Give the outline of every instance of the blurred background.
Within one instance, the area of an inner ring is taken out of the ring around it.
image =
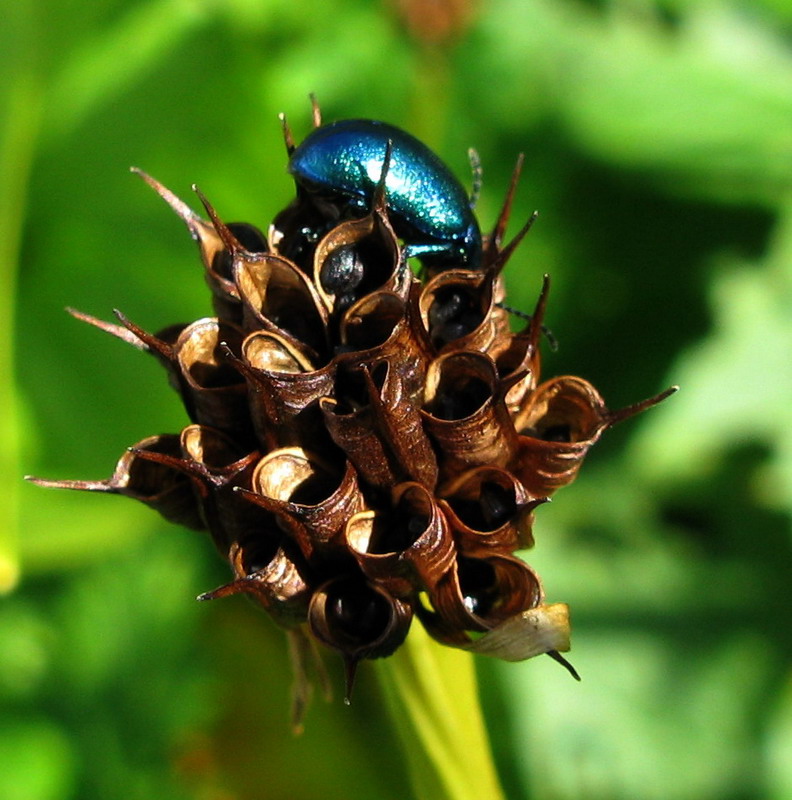
[[[163,523],[154,512],[118,497],[47,491],[20,481],[25,472],[53,478],[108,478],[124,448],[150,434],[178,431],[187,422],[156,361],[67,316],[66,305],[109,320],[116,307],[149,331],[211,313],[196,250],[179,219],[127,168],[138,165],[197,207],[189,186],[197,182],[224,218],[266,225],[293,194],[277,113],[286,112],[298,141],[311,129],[309,92],[316,92],[326,121],[348,117],[382,118],[412,131],[438,151],[468,186],[467,147],[477,147],[485,172],[478,214],[485,229],[493,224],[518,152],[527,156],[510,232],[538,208],[541,218],[506,269],[511,305],[531,310],[545,272],[553,277],[547,323],[561,345],[544,356],[544,375],[573,373],[591,380],[615,409],[678,383],[683,389],[659,407],[609,432],[589,456],[577,482],[537,512],[536,548],[525,556],[543,578],[548,600],[571,603],[577,684],[551,660],[477,664],[496,761],[509,799],[792,799],[792,547],[792,4],[787,0],[342,0],[296,3],[287,0],[18,0],[4,9],[0,37],[0,317],[2,330],[0,583],[9,593],[0,600],[0,793],[4,800],[410,798],[402,758],[370,665],[362,665],[353,707],[314,700],[301,739],[288,733],[290,675],[284,638],[266,617],[240,598],[199,606],[192,598],[228,579],[208,539]],[[337,687],[341,674],[335,658],[328,660]]]

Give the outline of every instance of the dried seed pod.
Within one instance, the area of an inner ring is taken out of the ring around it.
[[[250,334],[242,344],[242,360],[235,365],[247,379],[251,417],[259,439],[271,448],[282,447],[310,442],[313,449],[320,449],[325,441],[329,442],[318,406],[319,399],[331,393],[337,364],[333,360],[318,370],[289,339],[274,333],[259,331]]]
[[[463,474],[443,488],[444,499],[439,501],[447,517],[462,552],[468,554],[474,554],[482,550],[494,549],[500,552],[512,552],[518,548],[531,548],[534,542],[532,534],[533,512],[537,506],[547,501],[547,498],[537,498],[529,495],[522,483],[506,470],[491,466],[481,466]]]
[[[433,449],[424,430],[420,412],[409,400],[398,373],[391,370],[387,360],[378,364],[373,373],[364,367],[358,370],[341,369],[345,362],[341,360],[336,375],[335,397],[322,398],[320,405],[327,429],[335,442],[349,457],[363,479],[372,486],[387,492],[396,484],[406,480],[416,480],[433,488],[437,479],[437,465]]]
[[[531,395],[514,421],[519,433],[519,454],[513,465],[515,473],[528,489],[536,494],[549,494],[574,480],[585,456],[590,448],[607,428],[658,403],[676,391],[676,386],[646,400],[615,412],[609,410],[598,392],[589,382],[574,376],[562,376],[543,383]]]
[[[299,447],[289,447],[273,451],[262,458],[252,476],[252,491],[242,491],[245,498],[276,515],[283,528],[288,531],[308,560],[330,556],[344,551],[343,533],[347,520],[366,506],[359,487],[355,471],[349,461],[339,469]]]
[[[272,253],[254,254],[240,252],[234,254],[234,276],[244,307],[244,328],[249,331],[262,329],[281,335],[301,350],[309,360],[318,365],[326,363],[329,351],[327,336],[327,314],[314,287],[305,274],[291,262]]]
[[[441,474],[448,480],[473,467],[485,464],[504,466],[511,462],[517,450],[517,435],[504,401],[504,390],[499,382],[494,363],[487,355],[474,352],[452,352],[440,356],[431,363],[427,372],[425,403],[422,412],[425,426],[437,446],[441,464]]]
[[[217,599],[237,594],[248,594],[265,608],[279,625],[287,629],[296,627],[306,622],[310,601],[313,594],[311,572],[301,555],[275,534],[275,527],[272,535],[252,537],[232,544],[229,553],[229,560],[236,576],[233,581],[198,597],[201,601]]]
[[[342,448],[360,476],[371,486],[384,491],[398,480],[379,437],[373,429],[371,409],[367,407],[350,409],[332,397],[321,398],[319,405],[328,431],[334,442]]]
[[[429,490],[420,484],[408,481],[394,488],[391,510],[383,512],[365,511],[353,516],[347,524],[345,534],[349,548],[367,577],[398,597],[407,597],[415,592],[433,587],[453,565],[455,552],[454,542],[442,512]]]
[[[164,434],[145,438],[128,449],[118,461],[113,474],[109,479],[94,481],[44,479],[26,475],[26,480],[44,487],[117,494],[132,498],[153,508],[169,521],[196,530],[205,530],[206,526],[189,477],[184,470],[145,458],[144,453],[155,453],[177,458],[181,455],[180,438],[172,434]]]
[[[236,495],[236,489],[249,485],[253,471],[260,458],[258,451],[248,452],[234,440],[217,430],[202,425],[190,425],[183,429],[180,436],[180,443],[189,473],[196,478],[193,484],[197,491],[204,518],[216,544],[221,553],[227,554],[231,543],[242,539],[262,528],[262,514],[259,509],[240,502]]]
[[[513,335],[508,342],[508,346],[497,355],[496,364],[501,380],[511,384],[506,394],[506,403],[511,415],[517,415],[529,392],[535,389],[541,373],[541,358],[539,343],[543,330],[543,323],[550,283],[549,277],[545,275],[541,292],[533,313],[523,331]]]
[[[543,594],[539,578],[525,562],[507,554],[489,553],[476,556],[458,556],[455,568],[449,571],[428,594],[432,609],[419,604],[416,611],[430,634],[443,643],[455,646],[466,646],[472,641],[467,632],[472,631],[484,632],[492,629],[504,621],[523,611],[536,607],[542,600]]]
[[[220,432],[204,426],[195,425],[186,427],[179,438],[182,454],[176,455],[148,450],[135,451],[140,458],[183,473],[190,478],[201,515],[219,551],[226,556],[230,544],[251,529],[256,530],[260,524],[260,516],[245,508],[233,498],[234,489],[249,482],[250,474],[259,457],[257,452],[247,453],[237,444]]]
[[[495,304],[495,286],[500,280],[494,271],[489,271],[453,269],[438,273],[427,284],[420,295],[419,306],[420,320],[436,353],[443,353],[447,351],[473,351],[495,353],[507,344],[509,333],[507,312]]]
[[[318,640],[340,653],[344,659],[346,667],[346,701],[350,700],[357,664],[361,659],[380,658],[391,654],[402,644],[408,633],[413,613],[411,605],[406,601],[395,598],[382,588],[354,573],[332,578],[317,589],[310,604],[308,619],[311,631]]]
[[[394,360],[381,362],[373,372],[363,370],[371,405],[375,427],[399,479],[415,480],[430,488],[434,488],[438,478],[438,467],[435,453],[423,425],[423,417],[419,408],[410,400],[409,387],[398,368],[393,366]]]
[[[405,298],[411,279],[411,273],[401,259],[398,242],[386,215],[376,209],[361,219],[344,221],[329,231],[319,243],[314,254],[313,281],[328,312],[337,315],[366,295],[378,290],[391,291]]]
[[[230,364],[225,354],[228,349],[238,355],[243,335],[238,328],[215,318],[205,318],[192,323],[183,330],[173,349],[175,360],[179,368],[183,402],[193,422],[216,428],[241,441],[251,441],[253,432],[248,410],[247,387],[241,375]]]
[[[401,391],[399,401],[421,404],[426,370],[432,354],[417,337],[410,316],[410,303],[395,292],[379,291],[364,297],[347,310],[342,319],[340,330],[341,347],[336,357],[337,362],[345,364],[366,365],[372,370],[382,361],[399,365],[397,370]]]
[[[585,455],[609,424],[607,409],[600,395],[588,382],[576,377],[559,377],[542,384],[528,397],[528,401],[515,420],[519,434],[520,450],[513,467],[516,474],[530,492],[550,494],[574,480]]]

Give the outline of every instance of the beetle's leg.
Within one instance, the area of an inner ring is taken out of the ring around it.
[[[468,156],[471,167],[472,175],[472,184],[469,204],[471,209],[475,209],[481,193],[483,172],[480,158],[478,152],[473,148],[468,148]]]
[[[529,322],[533,319],[533,315],[500,302],[496,303],[496,305],[510,314],[516,316]],[[540,328],[547,341],[550,348],[554,352],[558,350],[558,342],[551,329],[544,324],[541,324]]]
[[[453,246],[448,243],[424,244],[417,244],[412,243],[406,244],[402,249],[405,258],[418,258],[420,259],[437,254],[442,254],[447,261],[449,254],[453,252]],[[463,261],[462,256],[460,256],[460,263]]]

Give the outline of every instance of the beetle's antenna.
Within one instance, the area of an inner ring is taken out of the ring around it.
[[[471,167],[472,175],[472,183],[470,199],[470,208],[474,209],[479,199],[481,193],[483,172],[481,161],[477,150],[473,148],[468,148],[468,156]]]

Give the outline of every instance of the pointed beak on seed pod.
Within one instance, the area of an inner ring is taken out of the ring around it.
[[[535,213],[510,243],[503,242],[523,158],[518,160],[502,210],[489,235],[482,237],[467,194],[448,169],[427,147],[399,128],[366,119],[324,125],[314,101],[314,131],[298,146],[282,117],[289,167],[297,189],[295,200],[276,216],[266,235],[249,223],[225,223],[200,191],[207,221],[148,174],[134,170],[180,217],[197,244],[215,315],[149,334],[119,312],[113,324],[73,310],[73,316],[157,358],[184,404],[187,420],[181,434],[165,434],[141,440],[121,456],[110,479],[94,481],[29,479],[39,485],[124,495],[151,506],[172,522],[208,532],[233,574],[230,582],[198,597],[205,600],[248,594],[287,634],[296,676],[292,724],[297,731],[308,698],[306,659],[316,641],[341,655],[345,663],[347,701],[360,660],[389,656],[403,643],[415,614],[438,643],[510,661],[546,653],[577,674],[559,653],[569,650],[568,608],[562,603],[545,604],[539,576],[514,553],[532,546],[536,509],[575,478],[588,451],[610,426],[663,400],[674,388],[621,411],[611,411],[593,385],[573,375],[541,380],[540,350],[549,286],[546,276],[535,308],[521,331],[512,334],[502,270],[535,220]],[[422,261],[417,275],[407,263],[411,257]]]

